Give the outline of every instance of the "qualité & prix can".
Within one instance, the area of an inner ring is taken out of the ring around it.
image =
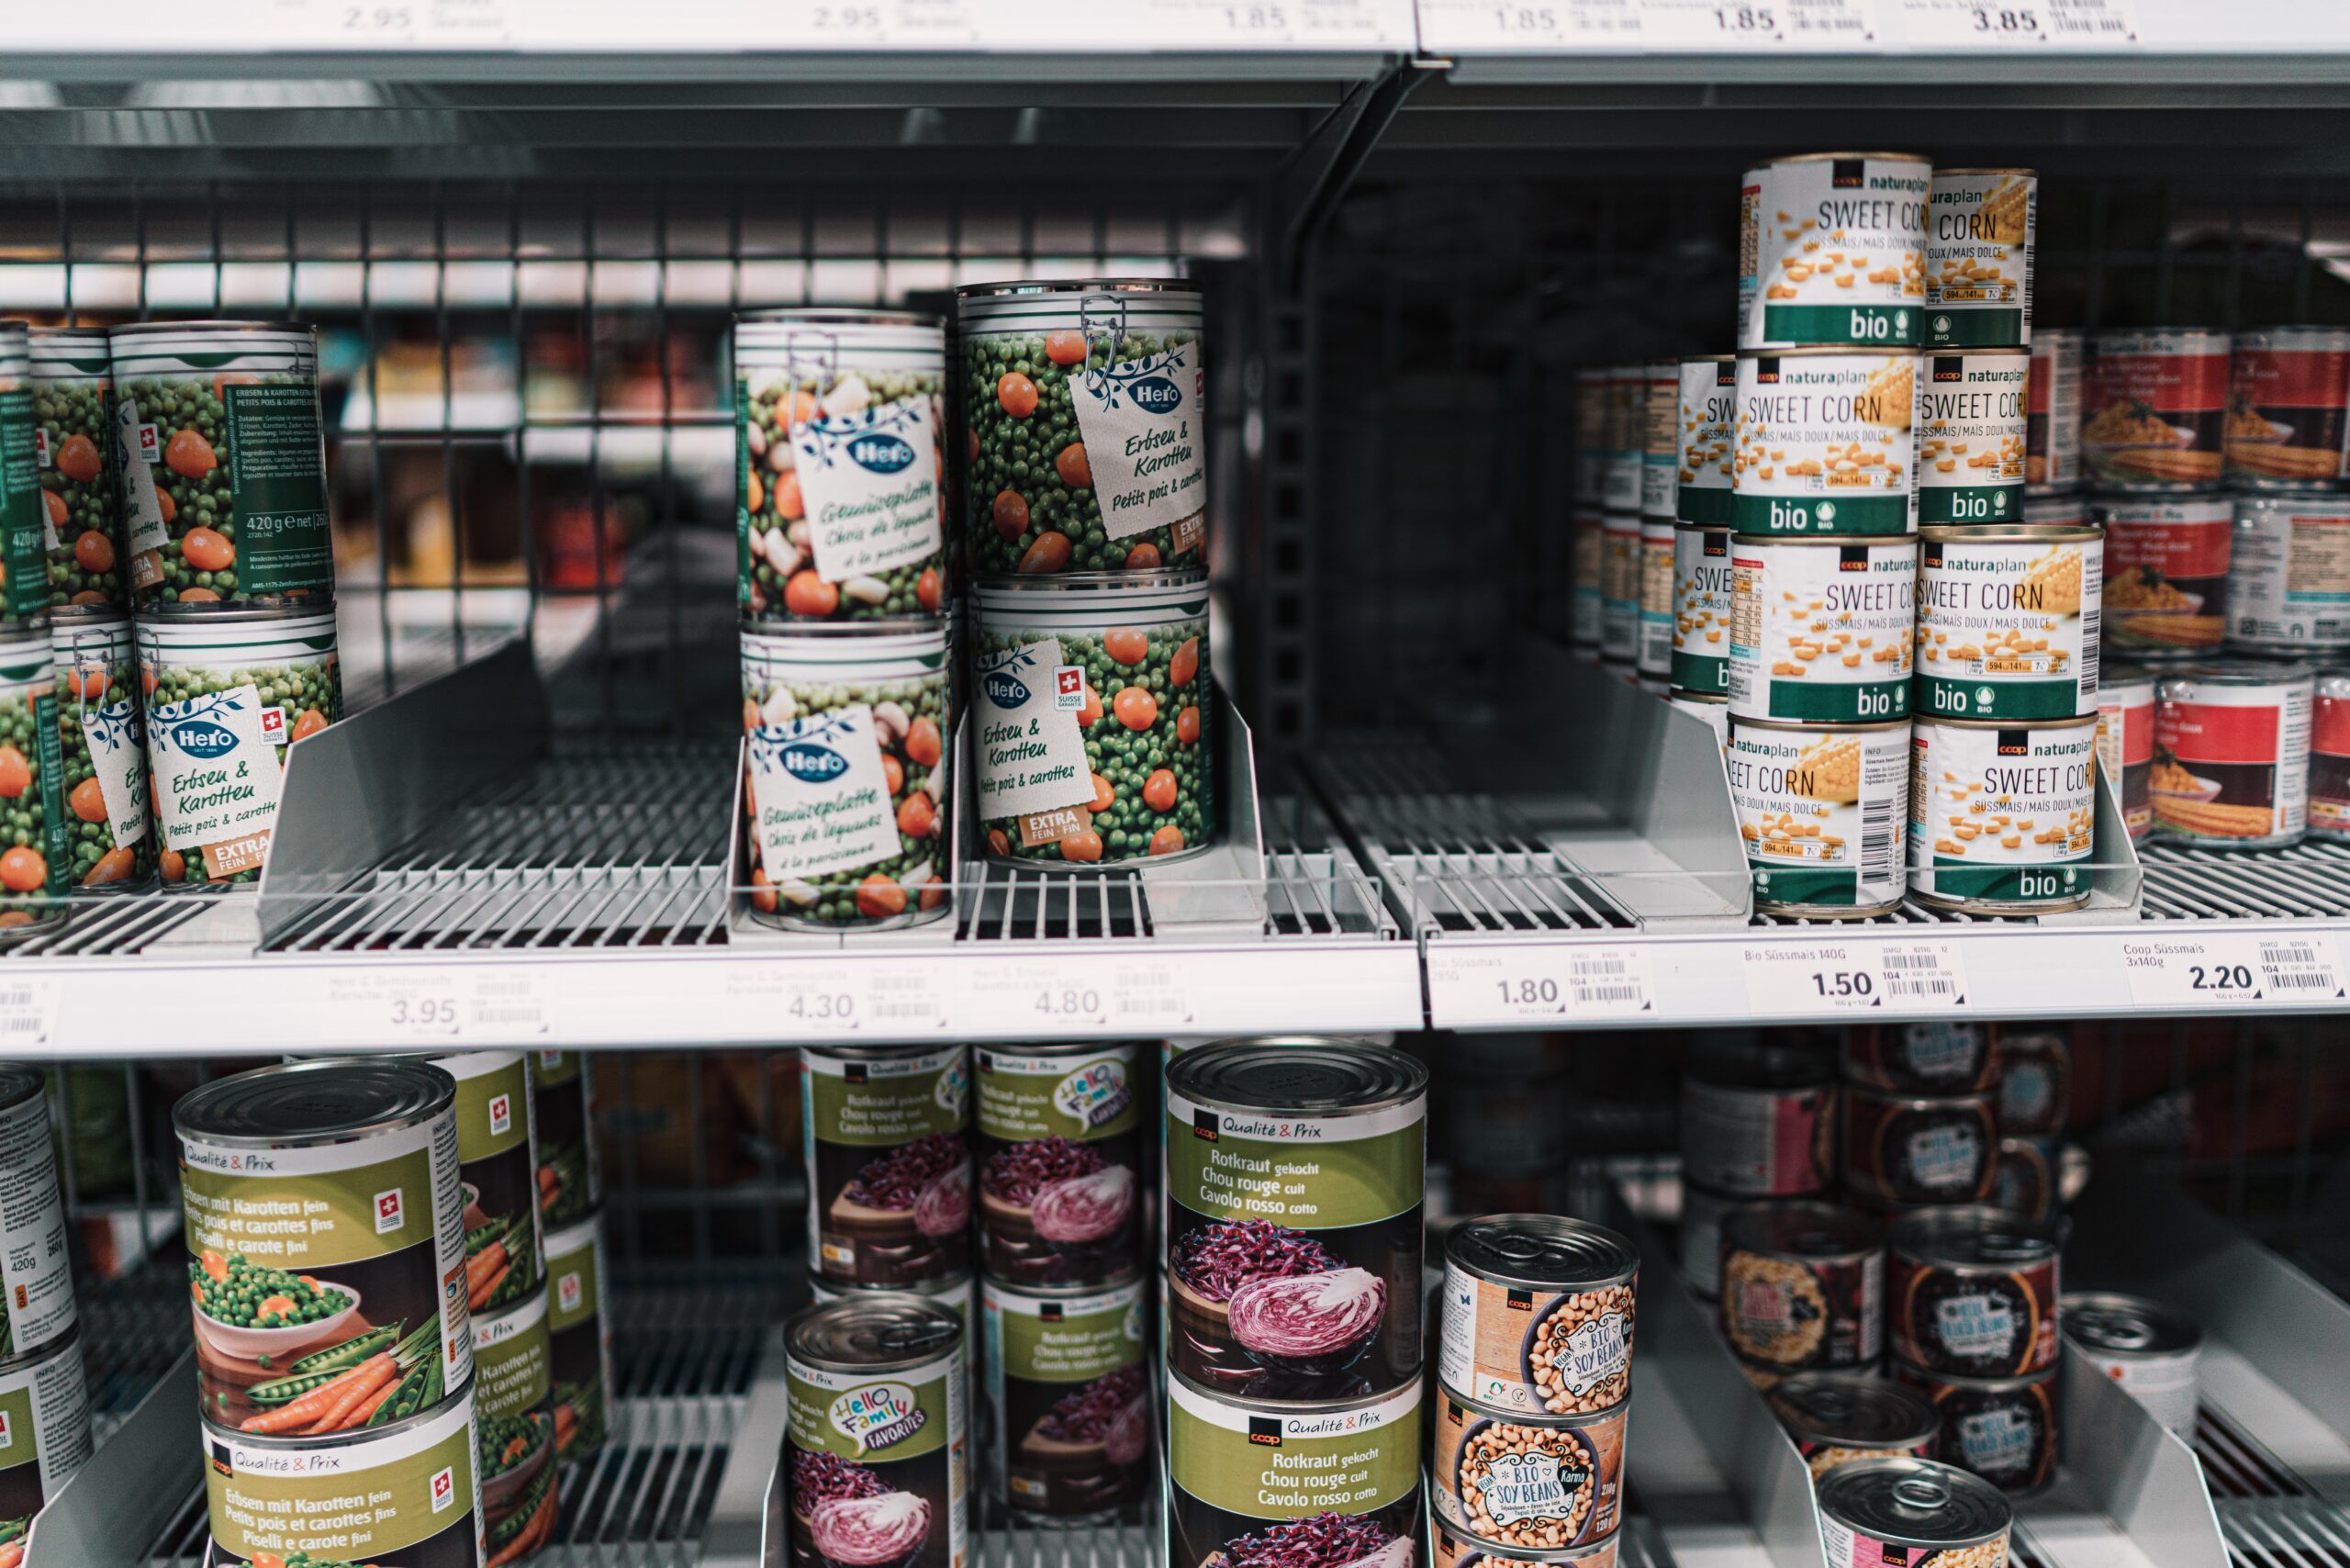
[[[1395,1388],[1341,1398],[1270,1404],[1227,1398],[1176,1372],[1166,1378],[1169,1415],[1164,1562],[1192,1568],[1224,1562],[1338,1562],[1403,1568],[1424,1560],[1422,1384],[1416,1375]]]
[[[2350,670],[2332,669],[2318,673],[2314,681],[2307,831],[2311,836],[2335,842],[2350,840]]]
[[[2232,337],[2224,450],[2226,476],[2232,485],[2249,489],[2330,487],[2343,478],[2345,446],[2350,446],[2350,330],[2330,327],[2286,327],[2239,330]]]
[[[995,1427],[993,1471],[1002,1478],[1002,1501],[1015,1513],[1058,1520],[1100,1518],[1143,1497],[1149,1479],[1152,1415],[1142,1280],[1131,1272],[1122,1279],[1079,1286],[1017,1286],[989,1278],[980,1286],[986,1336],[985,1382]]]
[[[469,1387],[378,1423],[321,1436],[253,1433],[207,1417],[200,1426],[211,1537],[200,1560],[204,1568],[249,1568],[255,1562],[415,1564],[417,1568],[470,1568],[491,1560],[485,1538],[474,1391]],[[382,1410],[405,1409],[405,1401],[385,1405]]]
[[[2100,669],[2098,735],[2099,768],[2111,787],[2131,839],[2144,839],[2153,831],[2153,812],[2149,789],[2154,754],[2154,723],[2156,681],[2153,672],[2132,666],[2105,666]]]
[[[2230,497],[2216,493],[2188,493],[2173,496],[2108,495],[2095,498],[2094,508],[2106,531],[2102,632],[2106,652],[2149,661],[2189,657],[2217,650],[2225,634],[2234,510]]]
[[[2209,328],[2100,330],[2091,341],[2085,383],[2081,442],[2085,470],[2092,485],[2107,490],[2176,489],[2217,484],[2221,478],[2231,361],[2230,334]]]
[[[2026,490],[2034,497],[2074,490],[2084,482],[2080,447],[2085,341],[2079,329],[2038,329],[2031,340],[2031,362],[2028,387],[2026,445]]]
[[[800,1058],[802,1137],[809,1181],[808,1219],[811,1272],[836,1282],[906,1286],[964,1272],[970,1267],[971,1155],[968,1140],[971,1095],[969,1047],[957,1044],[921,1049],[837,1047],[803,1048]]]

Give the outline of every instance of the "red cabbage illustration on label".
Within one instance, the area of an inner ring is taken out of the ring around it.
[[[828,1562],[857,1568],[872,1568],[912,1561],[927,1538],[930,1522],[929,1504],[912,1493],[888,1492],[876,1496],[829,1501],[818,1506],[810,1518],[811,1538],[817,1551]]]
[[[1318,1370],[1334,1356],[1350,1359],[1361,1352],[1377,1330],[1387,1301],[1384,1282],[1362,1269],[1351,1268],[1312,1274],[1252,1281],[1234,1293],[1226,1306],[1234,1338],[1244,1348],[1264,1358],[1314,1363]]]
[[[1415,1556],[1412,1541],[1393,1536],[1380,1521],[1371,1516],[1323,1515],[1280,1523],[1225,1543],[1223,1555],[1227,1568],[1410,1568]]]
[[[1136,1182],[1132,1172],[1123,1167],[1111,1167],[1091,1174],[1057,1181],[1038,1190],[1032,1206],[1035,1233],[1046,1242],[1073,1246],[1100,1240],[1124,1228],[1133,1210]]]
[[[1128,1044],[1019,1049],[979,1048],[976,1118],[980,1143],[980,1245],[985,1271],[1009,1282],[1074,1284],[1105,1282],[1137,1261],[1141,1119],[1132,1086],[1136,1047]]]
[[[968,1224],[970,1212],[970,1180],[968,1164],[958,1159],[923,1188],[912,1207],[916,1226],[925,1237],[939,1238],[959,1234]]]

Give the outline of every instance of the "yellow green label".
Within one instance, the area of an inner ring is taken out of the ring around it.
[[[1057,1136],[1074,1141],[1101,1140],[1139,1126],[1140,1110],[1133,1076],[1137,1048],[1130,1045],[1105,1047],[1097,1055],[1026,1056],[1017,1051],[979,1048],[975,1115],[979,1130],[987,1137],[1015,1142]]]
[[[1423,1103],[1370,1115],[1281,1120],[1197,1106],[1169,1093],[1165,1132],[1167,1198],[1196,1214],[1229,1219],[1261,1219],[1312,1231],[1374,1223],[1416,1207],[1422,1200],[1425,1151]]]
[[[1365,1515],[1414,1494],[1420,1474],[1420,1387],[1416,1382],[1375,1406],[1304,1414],[1283,1412],[1277,1406],[1251,1409],[1210,1399],[1179,1382],[1169,1388],[1169,1472],[1180,1491],[1230,1514],[1257,1518],[1294,1518],[1322,1514]]]
[[[960,1046],[946,1051],[911,1056],[901,1059],[834,1060],[802,1058],[803,1106],[808,1136],[818,1142],[875,1147],[901,1145],[933,1134],[957,1131],[966,1125],[968,1112],[969,1077],[967,1053]]]
[[[990,1284],[986,1299],[989,1351],[988,1367],[991,1385],[1004,1378],[1062,1383],[1089,1382],[1144,1358],[1144,1338],[1140,1285],[1131,1284],[1108,1292],[1075,1297],[1024,1297],[1009,1295]]]
[[[319,1562],[379,1563],[445,1533],[479,1544],[478,1499],[471,1403],[460,1396],[426,1420],[370,1441],[322,1447],[290,1444],[265,1447],[214,1427],[206,1430],[206,1484],[210,1524],[218,1546],[242,1562],[268,1552],[285,1558],[301,1551]]]
[[[555,1333],[595,1318],[599,1309],[602,1249],[597,1221],[592,1220],[566,1231],[551,1234],[545,1243],[548,1281],[548,1327]]]
[[[504,1315],[474,1317],[474,1373],[477,1415],[483,1419],[524,1413],[547,1401],[552,1390],[550,1325],[547,1296],[542,1292]]]
[[[950,1432],[961,1412],[952,1407],[948,1380],[964,1376],[960,1353],[911,1369],[867,1373],[836,1372],[793,1365],[788,1370],[788,1428],[790,1440],[801,1449],[867,1463],[911,1459],[950,1447],[961,1435]]]
[[[421,1143],[394,1158],[339,1170],[314,1170],[279,1175],[251,1169],[231,1172],[187,1161],[182,1170],[185,1219],[192,1253],[240,1254],[255,1262],[298,1272],[384,1255],[433,1239],[433,1195],[429,1148]],[[268,1160],[271,1153],[241,1151],[250,1160]]]
[[[471,1071],[477,1063],[462,1058],[435,1058],[457,1079],[455,1103],[461,1164],[468,1165],[528,1145],[531,1128],[529,1078],[525,1057],[519,1053],[478,1053],[479,1057],[499,1058],[497,1065],[485,1071]]]

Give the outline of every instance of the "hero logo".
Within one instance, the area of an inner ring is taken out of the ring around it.
[[[907,1439],[923,1427],[927,1414],[919,1406],[913,1389],[905,1383],[885,1383],[863,1386],[841,1394],[830,1406],[829,1420],[834,1428],[856,1443],[859,1452],[870,1452]]]
[[[989,700],[999,708],[1009,709],[1024,706],[1030,699],[1030,689],[1015,677],[1007,672],[998,671],[985,677],[983,684]]]
[[[1181,391],[1171,380],[1164,376],[1154,375],[1141,378],[1132,383],[1126,390],[1136,407],[1147,412],[1162,415],[1175,411],[1183,402]]]
[[[226,726],[209,719],[193,719],[167,727],[174,746],[190,756],[201,759],[210,759],[228,755],[237,748],[239,742],[236,734]]]
[[[916,458],[912,444],[895,436],[878,432],[857,436],[847,444],[848,455],[861,466],[876,474],[894,474],[911,465]]]
[[[375,1230],[378,1235],[387,1234],[401,1229],[404,1225],[404,1208],[402,1190],[397,1187],[376,1193],[374,1198]]]
[[[810,742],[797,742],[786,746],[781,753],[780,761],[785,770],[797,779],[810,783],[824,783],[838,778],[848,770],[849,762],[838,753],[828,747]]]

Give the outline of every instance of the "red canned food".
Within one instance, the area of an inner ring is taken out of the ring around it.
[[[2058,1367],[2032,1376],[2009,1379],[1973,1379],[1946,1377],[1897,1361],[1892,1368],[1894,1376],[1927,1395],[1942,1417],[1935,1459],[1968,1471],[2010,1493],[2031,1492],[2046,1484],[2055,1474],[2060,1441]]]
[[[2142,840],[2152,832],[2153,815],[2149,788],[2154,753],[2154,677],[2148,670],[2111,664],[2102,670],[2098,696],[2098,745],[2099,767],[2112,786],[2130,838]]]
[[[1774,1372],[1874,1366],[1880,1351],[1884,1308],[1884,1251],[1879,1225],[1868,1216],[1837,1204],[1805,1202],[1751,1205],[1734,1211],[1722,1221],[1718,1326],[1734,1352],[1744,1361]]]
[[[1886,1088],[1932,1093],[1964,1093],[1990,1089],[1998,1082],[1999,1068],[1990,1029],[1982,1024],[1958,1022],[1852,1025],[1846,1031],[1841,1065],[1848,1081]]]
[[[1857,1199],[1876,1205],[1975,1203],[1987,1197],[1993,1180],[1998,1145],[1994,1096],[1988,1092],[1949,1096],[1914,1096],[1852,1084],[1844,1094],[1843,1171],[1846,1189]]]
[[[2149,785],[2159,836],[2237,847],[2276,847],[2298,842],[2305,832],[2315,677],[2308,665],[2216,661],[2167,673],[2158,683],[2154,723],[2155,758]]]
[[[2338,841],[2350,840],[2350,670],[2322,672],[2316,680],[2308,806],[2308,832],[2311,836]]]
[[[1701,1060],[1684,1079],[1681,1112],[1681,1144],[1686,1179],[1713,1193],[1752,1198],[1799,1196],[1826,1190],[1832,1179],[1837,1087],[1827,1061],[1811,1054],[1780,1047],[1759,1047]]]
[[[2350,436],[2350,329],[2300,327],[2240,331],[2233,336],[2225,444],[2225,469],[2231,481],[2247,487],[2300,487],[2334,483],[2343,476],[2345,436]]]
[[[2055,1232],[1992,1207],[1957,1205],[1917,1211],[1895,1221],[1887,1235],[1888,1345],[1897,1359],[1937,1373],[1974,1377],[2021,1376],[2053,1367],[2059,1354],[2060,1248]]]
[[[2078,329],[2042,330],[2033,334],[2027,393],[2026,475],[2028,494],[2036,495],[2072,488],[2082,482],[2080,448],[2084,339]]]
[[[2161,497],[2101,496],[2096,508],[2106,529],[2102,615],[2103,647],[2109,652],[2149,659],[2186,656],[2218,648],[2226,633],[2228,577],[2232,549],[2233,507],[2226,494]]]
[[[2225,331],[2191,328],[2099,331],[2093,341],[2086,378],[2081,446],[2083,461],[2091,485],[2118,489],[2169,489],[2217,484],[2221,476],[2230,378],[2230,337]]]

